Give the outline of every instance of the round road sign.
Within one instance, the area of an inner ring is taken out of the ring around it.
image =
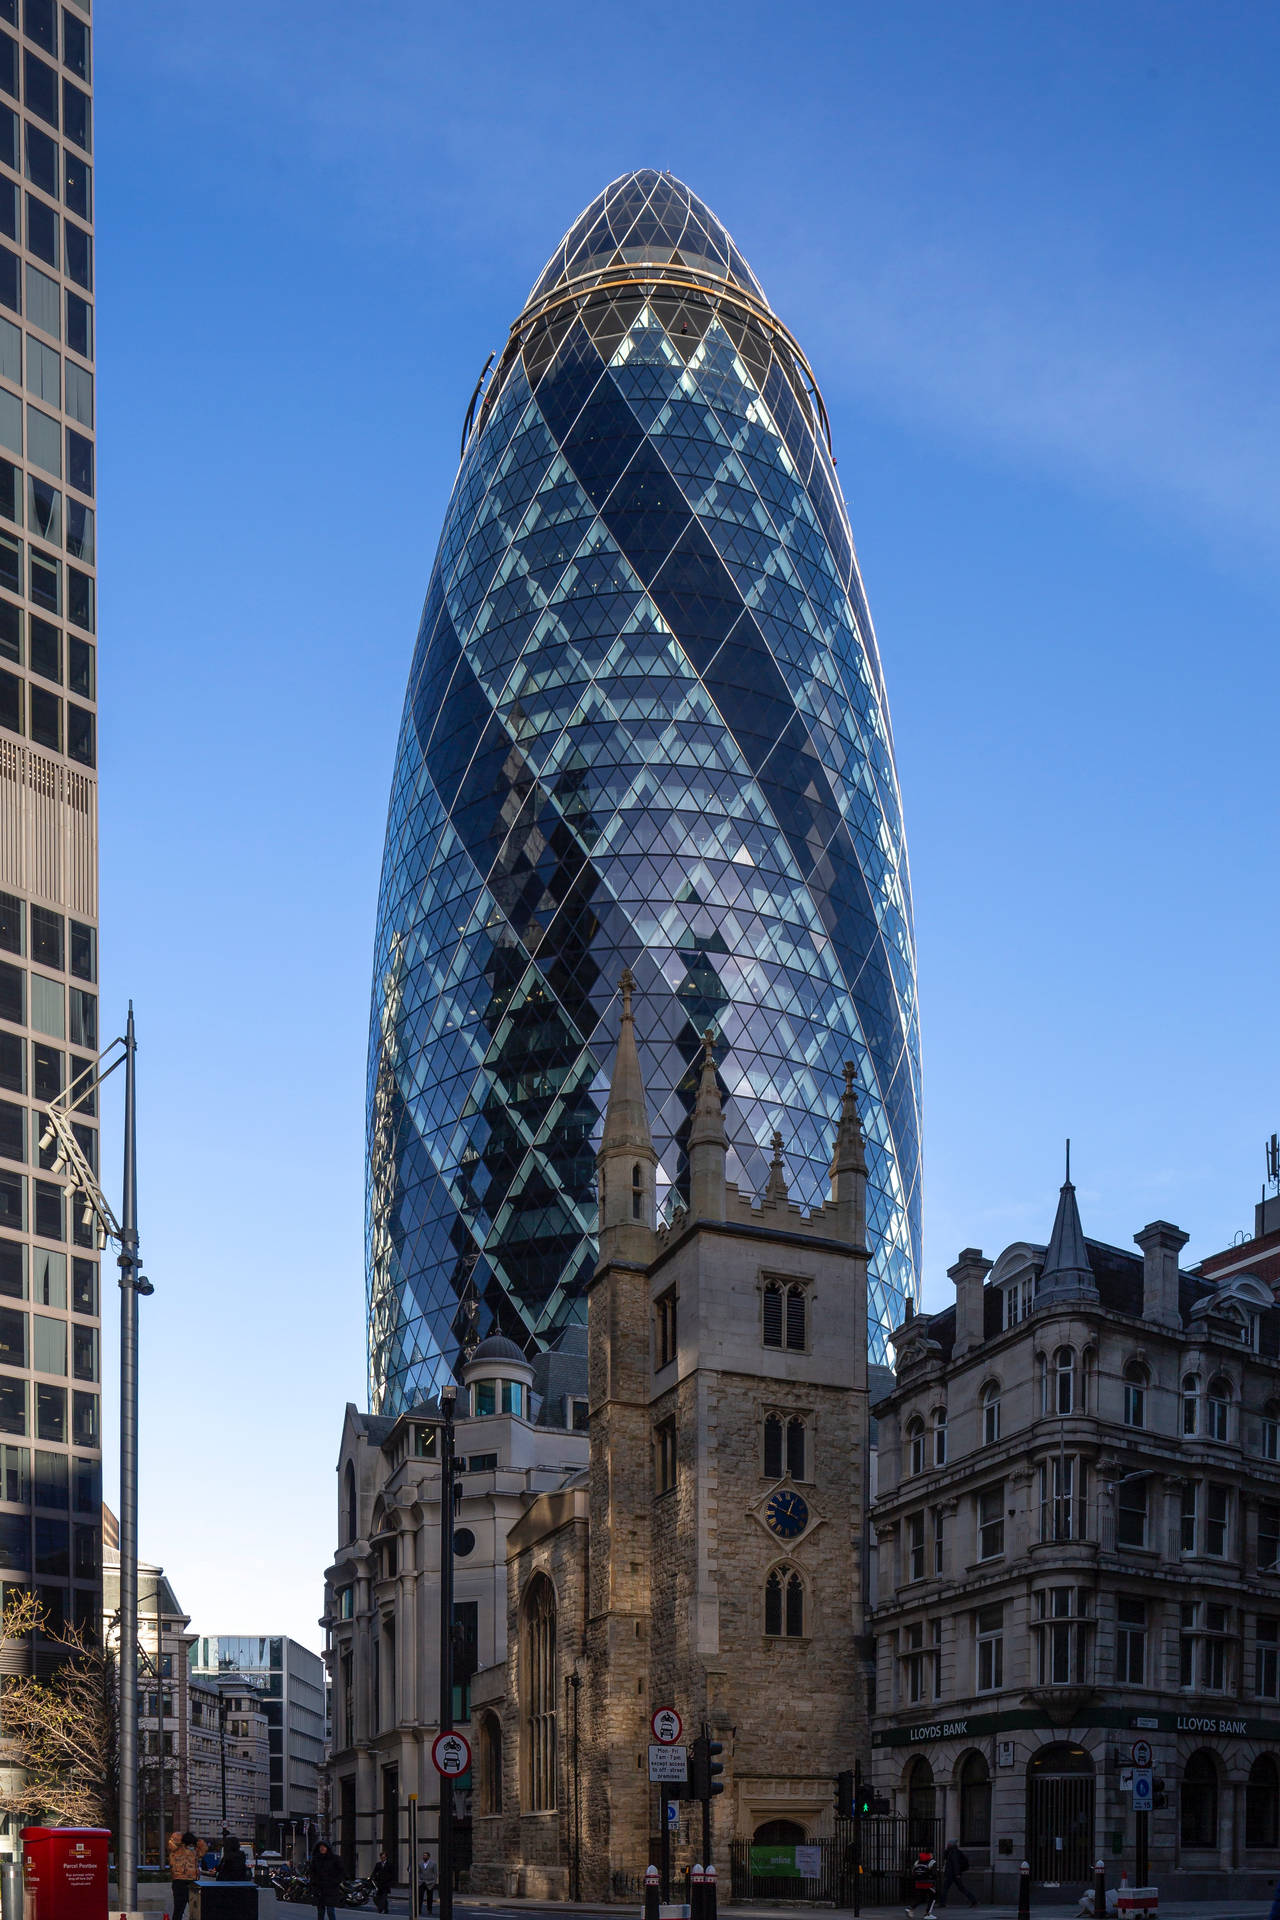
[[[446,1777],[455,1778],[467,1772],[471,1765],[472,1757],[470,1745],[464,1735],[454,1731],[448,1731],[437,1734],[432,1747],[432,1759],[437,1772]]]
[[[664,1708],[654,1712],[651,1719],[651,1729],[655,1741],[664,1744],[674,1744],[679,1741],[682,1731],[682,1721],[680,1715],[674,1709]]]
[[[1137,1740],[1133,1745],[1131,1751],[1132,1762],[1135,1767],[1144,1768],[1150,1767],[1152,1763],[1152,1750],[1149,1742],[1145,1740]]]

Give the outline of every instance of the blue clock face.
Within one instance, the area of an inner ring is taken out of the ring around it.
[[[802,1533],[807,1526],[809,1515],[807,1504],[801,1495],[793,1490],[784,1489],[775,1493],[769,1501],[766,1510],[767,1523],[773,1532],[782,1539],[793,1539]]]

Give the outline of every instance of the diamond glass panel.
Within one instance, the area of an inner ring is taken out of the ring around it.
[[[367,1221],[370,1407],[394,1414],[436,1387],[469,1339],[498,1329],[532,1352],[585,1313],[584,1287],[594,1265],[595,1157],[616,1033],[618,974],[629,963],[663,1199],[680,1196],[701,1033],[714,1028],[731,1140],[729,1178],[762,1191],[773,1129],[784,1139],[793,1201],[823,1200],[844,1060],[857,1063],[867,1141],[871,1357],[917,1291],[920,1223],[920,1088],[914,934],[901,805],[879,656],[816,396],[803,360],[719,220],[673,176],[645,171],[612,183],[571,228],[538,281],[480,406],[446,516],[414,652],[393,779],[379,906],[369,1072]]]

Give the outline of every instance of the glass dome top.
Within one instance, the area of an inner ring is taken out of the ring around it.
[[[586,207],[564,236],[531,291],[528,306],[556,289],[613,266],[648,264],[662,267],[683,266],[728,282],[767,306],[763,289],[723,225],[700,198],[670,172],[643,169],[618,177]]]

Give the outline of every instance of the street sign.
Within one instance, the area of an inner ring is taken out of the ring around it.
[[[670,1830],[678,1827],[679,1809],[679,1801],[667,1800],[667,1825]]]
[[[649,1782],[675,1782],[684,1783],[687,1779],[687,1747],[653,1743],[649,1747]]]
[[[432,1758],[436,1771],[441,1775],[452,1779],[466,1773],[471,1766],[472,1756],[469,1743],[463,1734],[448,1730],[437,1735],[432,1746]]]
[[[1134,1766],[1140,1768],[1150,1768],[1152,1764],[1152,1748],[1148,1741],[1143,1739],[1134,1742],[1131,1751],[1131,1756]]]
[[[654,1740],[660,1744],[673,1745],[679,1741],[682,1733],[682,1720],[677,1711],[671,1708],[664,1708],[655,1711],[651,1719],[651,1728]]]
[[[1151,1769],[1135,1767],[1132,1782],[1132,1804],[1135,1812],[1147,1813],[1151,1811],[1153,1799],[1153,1777]]]
[[[1119,1773],[1120,1791],[1124,1793],[1132,1793],[1134,1769],[1130,1766],[1121,1768]]]

